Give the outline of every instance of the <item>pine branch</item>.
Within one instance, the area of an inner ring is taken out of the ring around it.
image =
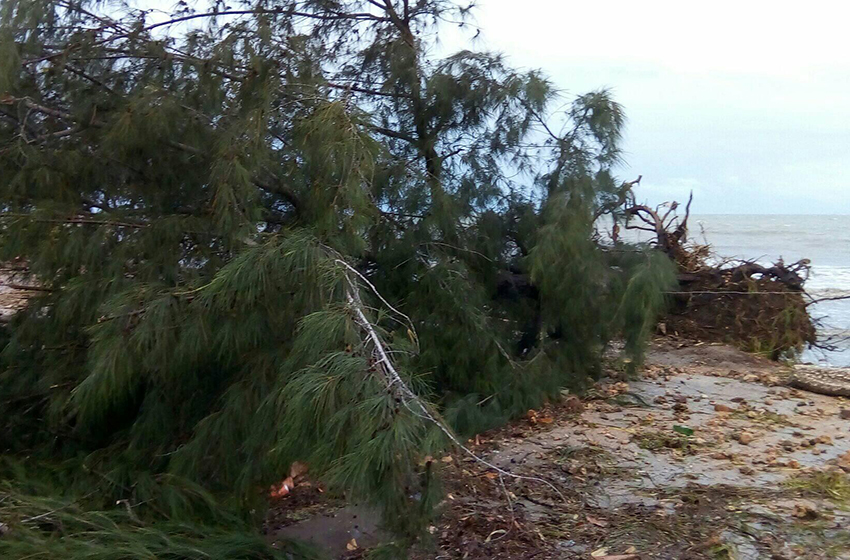
[[[121,39],[125,39],[135,34],[141,35],[162,27],[170,26],[202,18],[215,18],[228,16],[249,15],[280,15],[325,21],[389,21],[389,18],[383,18],[367,13],[354,12],[349,14],[331,12],[326,14],[297,11],[284,8],[278,8],[269,10],[263,9],[233,10],[217,11],[186,15],[149,25],[139,30],[126,31],[95,42],[88,47],[94,48],[103,46]],[[66,45],[63,51],[38,58],[22,61],[24,66],[48,61],[67,54],[69,50],[76,50],[83,45]]]
[[[0,219],[10,218],[17,219],[28,219],[35,222],[46,223],[71,224],[88,225],[105,225],[118,227],[139,228],[149,227],[150,223],[130,222],[83,217],[55,218],[34,218],[31,214],[7,213],[1,213]]]
[[[416,416],[435,426],[456,446],[464,453],[480,464],[495,471],[501,476],[544,484],[560,496],[562,500],[567,501],[562,492],[550,482],[542,478],[515,474],[484,459],[467,447],[453,432],[444,419],[409,388],[396,369],[390,357],[391,352],[387,349],[374,327],[364,313],[364,307],[357,282],[351,275],[363,278],[355,269],[341,258],[337,258],[333,261],[345,269],[346,289],[346,299],[357,323],[373,346],[375,365],[372,370],[379,374],[384,385],[403,406]],[[387,302],[370,283],[369,285],[382,301]],[[325,247],[333,254],[338,255],[335,250]],[[390,306],[397,314],[399,312]]]
[[[325,85],[332,88],[358,92],[381,97],[388,97],[395,98],[410,99],[410,95],[401,93],[379,91],[378,90],[351,85],[342,84],[331,82],[327,82]]]
[[[25,107],[59,118],[70,121],[74,120],[70,113],[36,103],[28,98],[18,98],[10,97],[2,100],[4,104],[22,103]],[[280,195],[297,209],[299,205],[298,197],[292,190],[283,185],[280,181],[276,181],[272,184],[254,177],[253,183],[263,190]],[[206,154],[202,150],[184,143],[168,140],[166,144],[176,149],[195,155],[201,156]],[[40,136],[39,139],[44,139],[50,137],[65,137],[81,130],[77,128],[70,128],[63,131]],[[88,124],[97,127],[101,127],[105,124],[92,118]]]
[[[380,134],[390,137],[403,140],[411,144],[415,144],[417,139],[407,134],[383,127],[377,126],[372,126],[371,129]]]
[[[34,285],[26,285],[8,282],[0,282],[0,286],[8,287],[15,290],[28,291],[50,292],[54,292],[55,290],[48,288],[40,286]]]

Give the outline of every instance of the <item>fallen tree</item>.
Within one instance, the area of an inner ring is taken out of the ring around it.
[[[781,259],[769,266],[752,261],[718,260],[712,257],[709,246],[691,242],[688,237],[688,225],[693,193],[689,197],[682,216],[678,214],[679,202],[664,203],[654,208],[636,203],[632,189],[640,182],[640,177],[635,181],[623,183],[620,189],[623,194],[617,200],[613,236],[616,242],[619,215],[626,229],[651,233],[651,245],[667,256],[677,267],[678,289],[670,292],[671,306],[659,326],[662,333],[700,340],[730,342],[750,351],[776,358],[799,351],[805,346],[817,343],[815,326],[807,311],[811,298],[805,293],[804,286],[810,271],[810,262],[806,259],[786,265]]]
[[[398,555],[421,534],[439,501],[438,468],[423,459],[437,450],[556,398],[564,387],[583,387],[601,371],[601,357],[612,339],[626,340],[626,355],[638,364],[674,276],[671,265],[654,251],[608,252],[593,238],[593,219],[617,193],[612,167],[619,159],[623,112],[605,90],[565,99],[539,72],[516,72],[499,55],[465,50],[441,59],[431,56],[440,21],[465,21],[470,9],[441,0],[241,1],[197,12],[181,1],[173,15],[153,21],[149,13],[95,2],[6,0],[0,13],[0,262],[22,258],[36,291],[0,334],[5,338],[0,371],[0,477],[21,488],[61,495],[81,523],[71,524],[49,508],[35,513],[33,502],[0,497],[0,514],[16,522],[0,543],[21,558],[44,546],[57,530],[70,556],[85,542],[103,552],[131,538],[152,557],[161,550],[140,541],[135,527],[66,534],[61,527],[85,527],[91,513],[120,514],[121,523],[213,525],[221,533],[222,510],[255,527],[271,484],[279,484],[296,460],[305,463],[327,491],[350,499],[367,499],[382,511]],[[250,549],[227,557],[269,557],[276,551]],[[2,511],[2,504],[24,503],[26,512]],[[191,531],[193,547],[213,546]]]

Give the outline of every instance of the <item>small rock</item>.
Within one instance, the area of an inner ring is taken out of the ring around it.
[[[738,442],[744,445],[748,445],[750,443],[754,440],[754,436],[748,432],[741,432],[738,436]]]
[[[815,519],[819,516],[814,504],[808,503],[796,503],[792,515],[795,517],[808,520]]]
[[[839,415],[841,419],[850,420],[850,409],[841,409]]]
[[[850,450],[842,455],[836,458],[836,463],[843,469],[850,472]]]
[[[754,469],[748,466],[743,466],[739,468],[739,472],[742,474],[747,475],[751,475],[755,473]]]
[[[733,408],[723,404],[716,404],[715,403],[714,408],[716,412],[733,412],[734,410]]]
[[[817,438],[816,439],[817,443],[819,443],[825,445],[832,445],[832,438],[828,435],[823,434]]]
[[[743,403],[747,401],[742,397],[733,397],[735,398],[729,399],[733,402],[739,403]]]
[[[567,413],[572,414],[581,414],[584,410],[584,405],[578,397],[574,396],[569,396],[566,400],[563,405]]]

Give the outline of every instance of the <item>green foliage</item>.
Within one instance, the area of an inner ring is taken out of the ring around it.
[[[229,527],[204,525],[196,521],[178,521],[162,520],[148,524],[140,521],[126,501],[109,510],[97,510],[85,509],[74,499],[28,495],[7,487],[0,489],[0,512],[8,532],[0,542],[0,554],[4,558],[86,558],[102,560],[146,559],[197,560],[215,558],[238,558],[246,560],[266,560],[296,558],[320,558],[317,552],[300,543],[282,543],[274,549],[257,533],[252,532],[237,520],[231,520]]]
[[[377,503],[402,546],[418,536],[439,498],[439,483],[420,459],[447,444],[445,436],[380,377],[374,346],[354,314],[349,265],[357,271],[364,308],[406,384],[463,436],[504,421],[598,374],[601,354],[612,340],[623,339],[629,363],[638,364],[673,270],[663,257],[630,246],[602,247],[595,238],[595,221],[617,195],[611,168],[619,159],[623,112],[604,90],[578,97],[562,112],[563,96],[538,72],[516,72],[496,54],[463,51],[438,61],[427,57],[437,22],[469,11],[441,0],[385,2],[291,0],[233,4],[194,14],[182,3],[170,24],[152,24],[145,14],[122,6],[103,13],[95,2],[1,0],[0,24],[0,260],[20,259],[43,290],[8,326],[0,373],[0,451],[39,460],[72,460],[71,479],[109,503],[129,499],[160,526],[133,527],[102,508],[74,511],[82,532],[95,531],[106,548],[138,546],[139,557],[164,555],[164,535],[173,535],[175,552],[205,538],[209,546],[227,546],[233,534],[178,525],[202,517],[212,501],[247,517],[262,510],[262,489],[281,479],[292,461],[305,461],[331,490]],[[20,540],[49,538],[52,531],[23,527]]]

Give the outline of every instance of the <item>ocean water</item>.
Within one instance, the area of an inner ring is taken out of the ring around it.
[[[715,254],[721,258],[737,258],[757,261],[768,265],[781,257],[788,264],[804,258],[811,260],[811,274],[805,285],[806,291],[814,298],[850,296],[850,216],[820,215],[693,215],[690,219],[690,238],[695,241],[710,244]],[[828,366],[850,366],[850,299],[819,302],[808,307],[811,313],[819,322],[819,339],[831,339],[837,350],[806,349],[800,361]]]

